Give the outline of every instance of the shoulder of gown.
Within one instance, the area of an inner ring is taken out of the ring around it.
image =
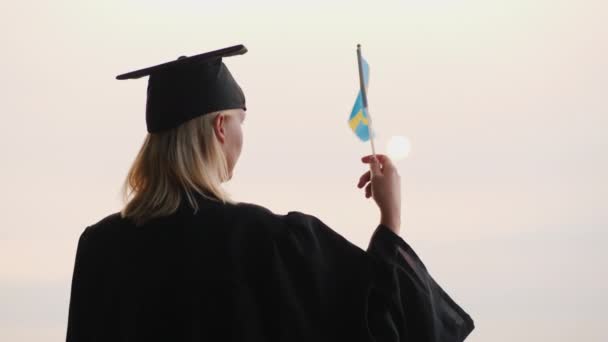
[[[444,289],[435,281],[420,258],[411,246],[399,235],[383,224],[377,225],[365,251],[353,244],[313,215],[297,211],[292,211],[282,217],[285,224],[278,240],[283,246],[279,251],[284,255],[299,258],[314,266],[315,271],[309,272],[318,276],[330,287],[329,282],[350,290],[351,302],[366,298],[365,325],[370,336],[379,341],[408,341],[451,342],[464,341],[474,328],[474,321],[466,311],[450,297]]]

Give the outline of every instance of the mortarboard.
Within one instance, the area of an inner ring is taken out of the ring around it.
[[[145,76],[150,76],[148,80],[146,111],[147,132],[154,133],[173,128],[195,117],[220,110],[241,108],[246,110],[244,93],[223,62],[222,57],[245,54],[248,50],[242,45],[233,46],[188,57],[181,56],[177,60],[119,75],[115,78],[119,80],[135,79]]]

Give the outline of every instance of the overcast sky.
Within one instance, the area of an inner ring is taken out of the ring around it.
[[[403,213],[402,237],[414,247],[435,279],[474,318],[477,327],[467,341],[605,341],[608,276],[608,207],[608,100],[608,3],[597,0],[437,0],[301,2],[222,1],[212,5],[202,1],[67,0],[47,2],[26,0],[0,4],[0,104],[1,108],[0,165],[0,341],[64,340],[71,279],[77,238],[85,227],[120,209],[119,187],[145,136],[145,103],[146,79],[118,81],[113,78],[120,73],[199,53],[242,43],[250,52],[224,60],[246,94],[248,107],[243,151],[228,190],[237,200],[258,203],[280,214],[296,209],[316,216],[363,249],[379,220],[378,209],[355,184],[366,169],[359,157],[371,153],[370,143],[359,142],[346,123],[359,86],[355,44],[360,43],[371,70],[368,98],[377,136],[376,151],[384,154],[389,137],[402,134],[412,142],[409,157],[397,162],[402,179]]]

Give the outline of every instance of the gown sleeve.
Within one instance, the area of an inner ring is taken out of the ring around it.
[[[433,279],[420,259],[411,247],[398,235],[382,224],[378,225],[371,238],[368,248],[364,251],[347,240],[314,216],[291,210],[287,215],[288,224],[283,242],[292,247],[283,247],[287,251],[283,256],[299,250],[300,258],[309,260],[318,270],[308,272],[310,277],[316,277],[318,283],[332,285],[319,285],[343,288],[332,293],[334,297],[345,296],[339,301],[325,300],[352,312],[333,313],[332,322],[336,321],[335,317],[346,317],[352,314],[352,318],[345,318],[345,327],[351,327],[360,324],[365,326],[362,331],[367,335],[366,341],[415,342],[451,342],[464,341],[474,328],[474,321]],[[364,311],[360,316],[365,317],[359,321],[355,317],[359,310]],[[360,309],[355,303],[362,300],[365,304]]]
[[[398,235],[385,225],[379,224],[372,236],[367,251],[375,265],[375,275],[374,282],[369,295],[369,309],[368,316],[370,327],[370,331],[378,336],[378,341],[464,341],[474,328],[474,323],[472,319],[435,281],[413,249]]]

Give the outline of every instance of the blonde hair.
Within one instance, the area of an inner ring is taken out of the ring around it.
[[[167,131],[147,134],[122,186],[123,199],[126,204],[120,213],[123,218],[129,218],[137,225],[141,225],[153,218],[170,215],[176,211],[183,200],[187,200],[196,213],[198,207],[194,193],[225,203],[236,204],[220,184],[230,178],[226,157],[213,130],[213,121],[219,114],[232,115],[237,112],[228,110],[215,112],[199,116]]]

